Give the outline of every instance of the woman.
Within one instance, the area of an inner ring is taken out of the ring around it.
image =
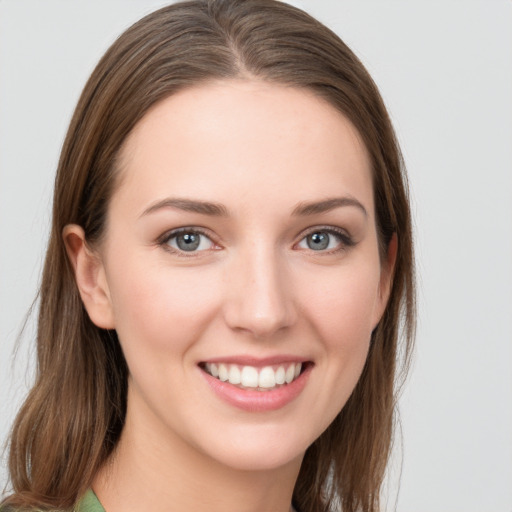
[[[147,16],[125,32],[104,55],[83,91],[65,141],[56,178],[52,228],[43,277],[38,330],[38,378],[17,418],[11,439],[10,466],[13,493],[4,503],[15,508],[122,510],[290,510],[291,502],[298,511],[376,511],[392,435],[397,353],[407,362],[413,332],[414,292],[411,230],[406,188],[399,150],[384,105],[373,82],[356,57],[333,33],[304,13],[283,3],[266,0],[219,0],[178,3]],[[399,323],[404,322],[404,350],[398,353]]]

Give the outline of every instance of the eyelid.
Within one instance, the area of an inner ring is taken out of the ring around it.
[[[165,232],[156,240],[157,244],[173,254],[182,257],[198,257],[212,250],[219,250],[219,245],[210,230],[197,226],[182,226],[184,227],[175,228]],[[327,255],[332,254],[346,250],[356,244],[350,233],[345,229],[336,226],[328,225],[319,225],[308,228],[301,233],[298,241],[294,244],[294,248],[308,236],[317,232],[325,232],[340,238],[340,247],[333,249],[320,251],[316,251],[309,249],[310,252]],[[182,233],[196,233],[208,238],[215,247],[200,251],[184,251],[171,247],[168,242],[172,238],[177,236]]]
[[[321,251],[316,251],[309,249],[310,251],[319,255],[323,254],[326,255],[332,254],[343,251],[357,244],[356,243],[351,235],[347,230],[331,225],[320,225],[309,228],[301,233],[299,241],[295,244],[294,248],[308,236],[314,233],[321,232],[325,232],[337,236],[341,240],[340,247],[333,249]]]
[[[167,231],[156,240],[157,244],[169,252],[180,257],[190,258],[193,257],[197,257],[212,250],[218,250],[218,244],[215,240],[210,231],[197,226],[183,226],[185,227],[175,228]],[[191,251],[189,252],[180,250],[170,246],[168,241],[183,233],[193,233],[201,235],[209,239],[214,246],[214,248],[200,251]]]

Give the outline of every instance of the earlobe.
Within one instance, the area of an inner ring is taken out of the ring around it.
[[[75,224],[71,224],[64,227],[62,235],[68,256],[74,271],[76,283],[82,300],[92,322],[100,328],[109,329],[115,328],[114,315],[103,263],[98,255],[88,247],[83,228]]]
[[[379,284],[379,292],[376,316],[374,328],[376,327],[385,311],[391,293],[398,248],[398,241],[397,234],[393,232],[393,234],[387,248],[387,252],[385,260],[381,264],[381,272]]]

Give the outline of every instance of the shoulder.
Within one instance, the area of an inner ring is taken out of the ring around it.
[[[36,508],[21,508],[8,505],[4,505],[0,504],[0,512],[106,512],[93,491],[89,489],[73,508],[65,511],[59,510],[52,510]]]

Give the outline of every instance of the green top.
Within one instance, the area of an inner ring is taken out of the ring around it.
[[[75,512],[105,512],[105,510],[99,501],[97,497],[93,491],[89,489],[78,503],[76,509],[75,507]]]
[[[97,497],[93,491],[90,488],[73,508],[72,511],[75,512],[105,512],[105,510],[99,501]],[[6,506],[5,507],[0,504],[0,512],[16,512],[17,508]],[[41,512],[41,509],[33,509],[33,512]]]
[[[84,495],[73,509],[73,512],[106,512],[96,495],[90,488]],[[5,508],[0,506],[0,512],[9,512],[13,509]],[[295,512],[295,508],[292,507],[291,511]]]
[[[76,509],[75,507],[75,512],[105,512],[105,510],[99,501],[97,497],[93,491],[90,488],[78,503]],[[295,512],[295,510],[292,506],[292,512]]]

